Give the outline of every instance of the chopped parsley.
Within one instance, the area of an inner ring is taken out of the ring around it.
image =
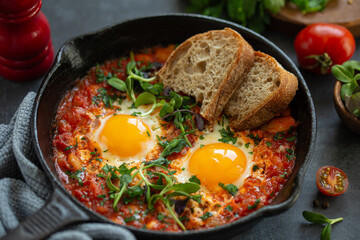
[[[123,218],[125,219],[123,220],[127,223],[133,221],[137,220],[136,219],[134,215],[132,216]]]
[[[254,172],[259,169],[260,169],[257,165],[253,165],[252,171]]]
[[[193,182],[199,184],[200,186],[201,183],[199,179],[198,179],[196,175],[192,175],[189,179],[189,182]]]
[[[233,207],[229,205],[226,207],[224,208],[230,212],[233,210]]]
[[[235,186],[236,185],[230,184],[226,185],[222,183],[217,184],[222,188],[227,191],[232,195],[235,196],[239,189]]]
[[[253,205],[249,205],[246,207],[250,210],[257,208],[258,204],[260,203],[260,199],[257,199]]]
[[[235,144],[237,141],[237,137],[234,137],[235,133],[231,131],[229,126],[226,127],[228,128],[223,128],[220,130],[219,131],[221,135],[222,138],[218,139],[219,142],[227,143],[232,142],[230,143]]]
[[[201,134],[199,137],[200,140],[203,140],[204,138],[203,134],[202,136]]]
[[[251,142],[247,142],[247,144],[246,142],[244,146],[247,148],[249,147],[250,143]]]
[[[293,137],[287,138],[288,143],[289,142],[291,142],[295,140],[296,138],[296,136],[291,136]]]
[[[276,141],[280,140],[284,138],[283,134],[285,133],[283,132],[278,132],[280,133],[276,133],[273,137],[274,140]]]
[[[295,156],[295,154],[290,154],[292,155],[287,154],[285,155],[289,161],[293,160]]]
[[[203,220],[206,220],[207,219],[213,215],[211,212],[207,212],[202,216],[199,217]]]
[[[289,154],[293,154],[295,152],[291,149],[287,148],[286,150]]]
[[[193,195],[192,198],[193,200],[199,203],[201,203],[201,201],[202,195]]]
[[[266,141],[266,143],[267,147],[273,146],[272,145],[272,143],[268,141]]]
[[[163,221],[166,216],[161,213],[160,212],[157,216],[157,218],[161,223]]]
[[[74,179],[78,181],[78,185],[81,186],[83,185],[83,182],[81,178],[80,178],[83,172],[82,170],[76,170],[75,172],[67,171],[64,172],[72,179]]]
[[[246,136],[253,140],[255,145],[258,145],[259,144],[261,140],[258,134],[254,135],[254,133],[251,133]]]

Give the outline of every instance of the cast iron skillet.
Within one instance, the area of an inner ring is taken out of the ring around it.
[[[65,93],[74,86],[74,81],[85,75],[90,68],[109,59],[115,58],[127,53],[132,49],[139,49],[159,44],[180,43],[192,35],[210,30],[219,29],[230,27],[237,31],[252,45],[255,50],[260,50],[273,56],[286,69],[296,75],[299,81],[299,89],[291,105],[292,112],[299,122],[296,152],[297,157],[294,170],[289,180],[272,204],[264,207],[255,212],[232,223],[210,229],[173,233],[153,231],[128,226],[124,226],[140,238],[159,239],[210,239],[231,237],[245,229],[264,217],[280,213],[291,207],[299,196],[301,183],[310,160],[310,156],[314,146],[316,129],[316,122],[314,106],[309,91],[303,78],[294,64],[282,51],[269,41],[261,36],[243,27],[233,23],[213,18],[190,14],[172,14],[155,16],[131,20],[106,28],[96,32],[80,36],[66,42],[60,50],[53,66],[43,82],[37,94],[33,115],[33,138],[36,151],[40,161],[52,184],[54,190],[50,199],[42,209],[27,219],[13,232],[7,235],[6,239],[34,239],[43,238],[66,225],[80,222],[95,221],[116,224],[104,217],[86,208],[68,193],[61,184],[54,168],[51,147],[52,125],[58,105]]]

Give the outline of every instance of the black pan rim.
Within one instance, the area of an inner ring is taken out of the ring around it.
[[[81,209],[85,211],[87,214],[92,216],[103,222],[106,222],[117,226],[124,227],[134,232],[140,232],[143,234],[157,236],[190,237],[194,237],[205,234],[210,234],[214,232],[224,231],[238,225],[258,220],[262,217],[274,215],[279,212],[285,211],[293,205],[299,196],[303,180],[307,169],[310,162],[312,153],[314,149],[316,134],[316,115],[314,106],[310,92],[300,72],[296,66],[286,54],[273,43],[257,33],[242,26],[235,23],[220,19],[196,14],[174,13],[170,14],[161,14],[126,20],[100,29],[95,31],[77,36],[66,41],[61,47],[58,52],[53,65],[49,72],[44,79],[37,93],[33,110],[32,125],[32,133],[33,143],[41,164],[47,175],[50,179],[53,187],[59,189]],[[119,225],[86,207],[69,194],[51,171],[45,161],[44,157],[41,152],[37,135],[37,128],[36,124],[38,116],[38,109],[41,98],[50,80],[52,75],[61,63],[62,52],[65,47],[78,39],[94,36],[119,25],[142,20],[149,20],[157,18],[170,18],[168,17],[183,18],[204,19],[221,23],[241,29],[254,37],[259,39],[265,42],[275,49],[291,66],[294,74],[297,76],[301,86],[305,92],[307,103],[311,113],[311,138],[308,145],[308,151],[305,156],[303,162],[295,176],[294,183],[295,185],[289,198],[285,201],[275,205],[268,205],[248,215],[233,222],[222,225],[218,227],[200,230],[194,230],[176,233],[155,231],[124,225]]]

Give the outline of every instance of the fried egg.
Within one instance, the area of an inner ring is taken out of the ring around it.
[[[151,106],[142,105],[135,109],[131,107],[131,102],[125,98],[121,105],[121,110],[115,111],[117,113],[99,118],[100,124],[94,132],[93,141],[97,143],[102,151],[102,155],[106,163],[114,166],[118,166],[124,163],[134,163],[146,161],[147,158],[156,147],[157,145],[156,135],[162,135],[162,131],[160,127],[160,119],[158,114],[151,114],[143,117],[138,116],[150,110]]]
[[[193,148],[191,148],[183,159],[179,160],[183,170],[174,175],[178,182],[187,182],[190,177],[194,175],[200,180],[203,190],[213,192],[217,192],[220,190],[219,183],[228,184],[233,184],[240,188],[246,178],[251,175],[251,169],[254,164],[252,152],[253,150],[253,145],[244,141],[243,137],[238,137],[236,143],[225,143],[218,140],[222,138],[219,130],[227,127],[228,123],[226,120],[223,126],[218,124],[213,126],[213,131],[209,130],[204,130],[202,137],[198,139]]]

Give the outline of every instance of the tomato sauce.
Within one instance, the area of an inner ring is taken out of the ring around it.
[[[86,133],[90,131],[97,123],[96,116],[102,114],[102,110],[106,108],[112,113],[116,113],[116,108],[109,110],[103,101],[98,101],[101,97],[100,88],[106,89],[108,95],[118,99],[125,98],[126,94],[120,92],[108,85],[105,81],[99,82],[98,78],[107,77],[111,74],[122,80],[126,80],[126,67],[131,58],[109,60],[102,65],[92,68],[84,78],[77,81],[76,87],[67,93],[58,108],[54,126],[53,144],[54,160],[57,172],[64,187],[79,201],[87,207],[100,214],[120,224],[125,224],[141,228],[163,231],[181,231],[175,220],[170,217],[162,201],[156,202],[154,211],[148,211],[144,195],[127,202],[125,197],[114,210],[113,200],[107,200],[110,196],[105,178],[99,177],[98,169],[101,169],[101,162],[97,161],[102,157],[101,153],[93,143],[86,137]],[[258,130],[246,131],[235,133],[254,144],[253,154],[255,163],[252,175],[246,178],[236,195],[232,196],[224,190],[220,195],[213,198],[224,202],[224,207],[213,206],[213,209],[218,209],[219,215],[215,218],[209,218],[202,221],[191,220],[191,209],[182,213],[183,222],[187,229],[199,229],[212,227],[234,221],[270,203],[277,195],[291,174],[295,164],[296,122],[287,112],[286,116],[280,116]],[[135,60],[140,62],[139,67],[146,66],[148,62],[157,63],[161,66],[166,60],[168,56],[174,49],[174,44],[165,48],[159,47],[145,50],[135,55]],[[169,133],[167,137],[170,140],[180,135],[181,131],[175,128],[174,123],[167,123],[166,127]],[[181,152],[172,154],[166,158],[170,161],[181,157],[188,151],[189,147],[185,147]],[[188,139],[192,145],[198,140],[198,134],[188,134]],[[223,210],[227,205],[231,205],[232,211]],[[84,160],[85,152],[91,152],[91,155]],[[284,131],[278,132],[279,123]],[[198,112],[200,107],[194,107],[194,111]],[[152,180],[157,181],[158,177],[154,176]]]

